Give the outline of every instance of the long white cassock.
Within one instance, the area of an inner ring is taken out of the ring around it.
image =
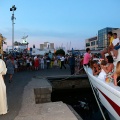
[[[5,63],[1,58],[0,61],[0,116],[2,114],[6,114],[7,112],[8,107],[7,104],[6,90],[6,84],[5,86],[4,80],[2,75],[5,75],[7,71],[7,69]]]

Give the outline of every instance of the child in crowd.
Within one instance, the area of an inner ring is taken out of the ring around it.
[[[120,86],[120,62],[119,60],[116,66],[116,70],[114,74],[114,85],[117,86],[117,85]]]
[[[99,79],[105,80],[106,76],[106,73],[102,68],[101,71],[98,76]],[[101,63],[102,66],[103,64],[104,68],[107,64],[108,63],[104,60],[102,60]]]

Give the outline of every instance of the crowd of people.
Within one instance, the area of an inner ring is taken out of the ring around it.
[[[120,86],[120,61],[117,62],[116,68],[116,70],[114,65],[113,62],[117,59],[118,55],[118,50],[120,47],[120,40],[117,36],[117,33],[108,32],[108,40],[109,46],[103,50],[101,52],[101,59],[97,58],[98,59],[94,59],[94,55],[91,54],[91,50],[88,48],[86,49],[86,53],[85,53],[83,61],[83,65],[85,66],[87,65],[91,67],[93,74],[93,75],[98,77],[99,79],[104,80],[107,82],[113,82],[115,86]],[[108,53],[108,54],[106,57],[105,54]]]
[[[13,75],[15,72],[26,71],[26,70],[29,71],[34,71],[47,69],[54,68],[58,68],[62,69],[64,66],[64,69],[66,69],[66,65],[69,65],[70,67],[71,75],[76,73],[76,71],[79,75],[79,70],[82,66],[83,57],[71,55],[70,56],[66,55],[67,56],[61,55],[53,55],[51,59],[49,56],[50,55],[40,56],[41,55],[35,56],[23,55],[19,55],[15,57],[11,55],[8,55],[4,57],[4,61],[6,65],[7,69],[7,74],[9,74],[9,83],[13,82],[12,81]]]

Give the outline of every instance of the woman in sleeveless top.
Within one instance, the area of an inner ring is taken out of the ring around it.
[[[114,85],[117,86],[117,85],[120,86],[120,62],[119,60],[116,66],[116,70],[114,74]]]
[[[109,79],[109,81],[113,81],[113,77],[114,69],[113,59],[111,55],[110,55],[106,57],[107,65],[108,66],[102,66],[101,64],[101,68],[105,71],[107,75],[106,76],[106,80]]]
[[[7,71],[8,75],[9,73],[9,83],[13,82],[12,81],[13,76],[14,72],[14,61],[12,57],[10,56],[8,60],[6,61]]]

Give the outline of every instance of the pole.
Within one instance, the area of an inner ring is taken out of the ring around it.
[[[14,24],[14,19],[16,19],[14,16],[14,10],[15,12],[17,8],[16,8],[14,4],[11,9],[10,7],[10,11],[13,11],[12,18],[11,16],[12,24],[12,49],[14,52],[14,26],[15,22]]]
[[[13,9],[12,20],[12,49],[14,52],[14,11]]]

